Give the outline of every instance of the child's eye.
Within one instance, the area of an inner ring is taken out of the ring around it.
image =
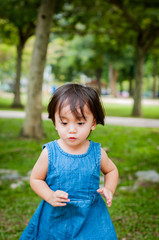
[[[67,122],[61,122],[62,125],[67,125]]]
[[[84,125],[84,122],[78,122],[78,125]]]

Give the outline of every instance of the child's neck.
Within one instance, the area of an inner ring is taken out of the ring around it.
[[[74,155],[76,155],[85,154],[87,151],[89,147],[90,142],[89,141],[87,138],[84,142],[83,142],[77,145],[72,145],[74,146],[69,145],[62,140],[63,139],[58,139],[57,141],[62,150],[66,152],[67,153]]]

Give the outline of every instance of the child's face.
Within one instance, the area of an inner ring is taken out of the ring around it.
[[[60,116],[58,111],[56,111],[55,116],[55,126],[58,133],[60,137],[67,146],[73,147],[83,146],[81,145],[86,143],[85,142],[90,133],[90,131],[95,129],[96,125],[96,122],[93,115],[87,106],[85,104],[83,111],[85,118],[85,120],[82,116],[82,114],[80,114],[80,110],[79,109],[79,113],[81,116],[80,120],[79,118],[78,120],[72,112],[71,113],[70,107],[68,104],[61,109]]]

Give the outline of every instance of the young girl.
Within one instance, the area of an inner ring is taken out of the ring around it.
[[[57,89],[52,98],[48,106],[49,118],[51,118],[59,135],[59,139],[48,143],[43,146],[43,150],[32,171],[30,182],[32,189],[43,199],[20,238],[20,240],[104,240],[117,240],[115,231],[106,206],[101,196],[105,197],[109,208],[112,203],[112,199],[117,185],[118,177],[118,172],[116,167],[99,144],[88,140],[89,133],[94,130],[97,124],[104,124],[104,114],[97,92],[91,88],[76,84],[66,84]],[[103,187],[99,189],[100,169],[104,174],[105,182]]]

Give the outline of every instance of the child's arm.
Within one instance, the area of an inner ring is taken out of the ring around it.
[[[100,193],[104,196],[107,200],[108,207],[110,207],[112,203],[113,195],[115,191],[118,181],[119,176],[117,168],[113,162],[109,159],[106,153],[102,148],[101,151],[101,171],[103,172],[104,176],[104,187],[97,190]]]
[[[46,175],[47,175],[48,165],[48,153],[46,148],[45,147],[33,168],[30,178],[30,184],[32,188],[35,192],[38,195],[46,201],[55,207],[60,206],[65,206],[67,201],[68,202],[69,202],[68,195],[66,192],[58,190],[54,192],[54,191],[51,190],[45,181]]]

